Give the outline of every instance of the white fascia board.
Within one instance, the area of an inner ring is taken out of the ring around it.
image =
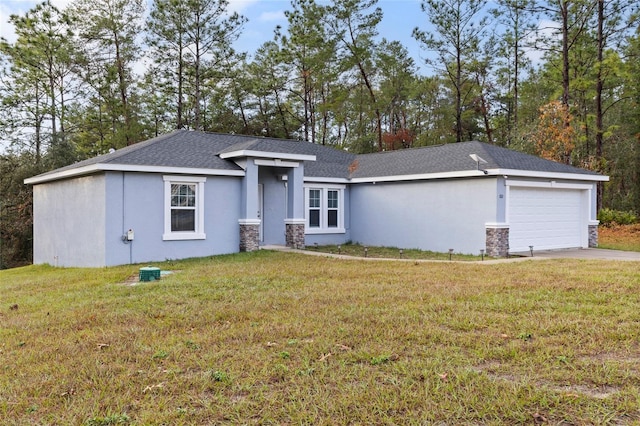
[[[239,150],[230,152],[219,154],[219,157],[223,159],[247,157],[261,158],[274,159],[289,160],[300,161],[316,161],[316,155],[309,155],[290,153],[268,152],[248,150]]]
[[[450,172],[432,173],[405,175],[359,178],[354,178],[349,181],[353,183],[393,182],[416,180],[422,180],[445,179],[457,178],[480,177],[486,176],[491,177],[501,176],[512,177],[526,177],[542,179],[557,179],[587,181],[608,181],[610,177],[606,176],[585,174],[559,173],[504,169],[487,169],[485,170],[457,171]]]
[[[559,183],[554,180],[548,181],[532,181],[512,180],[508,179],[505,181],[505,185],[511,187],[541,188],[569,189],[588,190],[593,188],[593,183],[589,184],[571,183]]]
[[[349,182],[356,183],[392,182],[399,181],[424,180],[472,177],[481,177],[491,175],[495,175],[495,173],[489,173],[485,174],[484,172],[476,170],[470,171],[462,171],[450,172],[432,173],[391,176],[372,177],[362,178],[353,178]]]
[[[104,164],[98,163],[82,167],[66,170],[59,172],[25,179],[24,184],[38,184],[61,179],[69,178],[101,172],[106,171],[118,171],[131,172],[154,173],[198,175],[219,176],[237,176],[241,177],[245,175],[245,172],[241,170],[225,170],[201,168],[172,167],[160,166],[125,165],[119,164]]]
[[[350,180],[345,178],[334,178],[312,177],[308,177],[304,176],[304,182],[307,183],[330,183],[334,184],[336,183],[343,184],[347,184],[353,181]]]
[[[609,181],[609,176],[585,174],[571,173],[544,172],[523,170],[501,169],[495,169],[490,171],[490,174],[503,175],[507,177],[527,177],[549,179],[579,180],[582,181],[603,181],[601,182]]]

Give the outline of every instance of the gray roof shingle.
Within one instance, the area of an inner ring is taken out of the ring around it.
[[[469,156],[473,153],[479,156],[488,163],[480,165],[482,169],[505,169],[563,173],[597,175],[597,173],[544,159],[531,155],[476,141],[440,145],[362,155],[358,155],[358,168],[350,177],[355,178],[382,177],[419,174],[477,170],[477,163]]]
[[[330,147],[305,142],[271,138],[179,130],[110,153],[83,161],[40,175],[44,176],[96,164],[112,164],[226,170],[242,170],[233,161],[220,158],[219,154],[245,150],[275,153],[290,153],[316,156],[316,161],[305,161],[305,177],[343,178],[369,178],[475,170],[478,164],[468,156],[475,153],[488,162],[481,167],[485,169],[507,169],[593,175],[598,173],[542,159],[538,157],[475,141],[417,148],[371,154],[357,155]]]

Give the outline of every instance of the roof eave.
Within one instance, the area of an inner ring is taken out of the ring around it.
[[[350,180],[346,178],[332,177],[319,177],[313,176],[309,177],[305,176],[304,178],[304,182],[315,183],[336,183],[347,184],[351,182]]]
[[[483,170],[473,170],[430,173],[387,176],[352,178],[349,182],[356,183],[391,182],[398,182],[416,180],[428,180],[441,179],[464,178],[489,176],[494,177],[501,176],[526,177],[544,179],[557,179],[587,181],[609,181],[609,177],[595,174],[568,173],[548,172],[509,169],[487,169]]]
[[[508,177],[528,177],[548,179],[554,179],[577,180],[584,181],[605,182],[609,181],[609,176],[602,175],[598,174],[576,173],[548,172],[512,169],[511,169],[494,169],[492,170],[488,170],[489,174],[502,175]]]
[[[434,173],[412,174],[388,176],[378,176],[355,178],[349,180],[353,183],[396,182],[418,180],[423,180],[442,179],[453,178],[476,177],[486,176],[486,174],[481,171],[475,170],[470,171],[464,171],[444,172]]]
[[[303,161],[316,161],[316,156],[303,154],[290,153],[272,152],[249,150],[239,150],[235,151],[225,152],[219,154],[219,158],[226,159],[246,158],[248,157],[274,159],[288,160]]]
[[[86,166],[43,175],[40,175],[25,179],[24,184],[33,185],[59,180],[83,176],[108,171],[136,172],[151,173],[163,173],[197,175],[236,176],[245,176],[244,170],[230,170],[199,168],[178,167],[160,166],[130,165],[121,164],[97,163]]]

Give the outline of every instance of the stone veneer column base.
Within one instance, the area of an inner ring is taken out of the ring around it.
[[[260,221],[250,220],[240,221],[239,227],[240,229],[240,235],[239,252],[248,252],[255,251],[259,249],[259,241]]]
[[[593,225],[589,225],[588,247],[591,248],[597,248],[598,246],[598,226],[599,225],[595,224]]]
[[[296,249],[305,249],[305,219],[285,219],[286,235],[286,246]]]
[[[507,257],[509,250],[509,226],[486,226],[486,255],[493,257]]]

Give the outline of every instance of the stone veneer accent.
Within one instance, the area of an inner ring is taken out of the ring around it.
[[[487,256],[496,257],[507,257],[509,250],[509,227],[486,227],[486,252]]]
[[[588,247],[593,248],[599,247],[598,246],[598,225],[589,225]]]
[[[287,247],[291,247],[295,249],[305,249],[305,223],[299,223],[293,222],[291,223],[285,223],[286,229],[286,243]]]
[[[240,239],[239,250],[242,252],[248,252],[255,251],[259,249],[259,234],[260,224],[240,224]]]

